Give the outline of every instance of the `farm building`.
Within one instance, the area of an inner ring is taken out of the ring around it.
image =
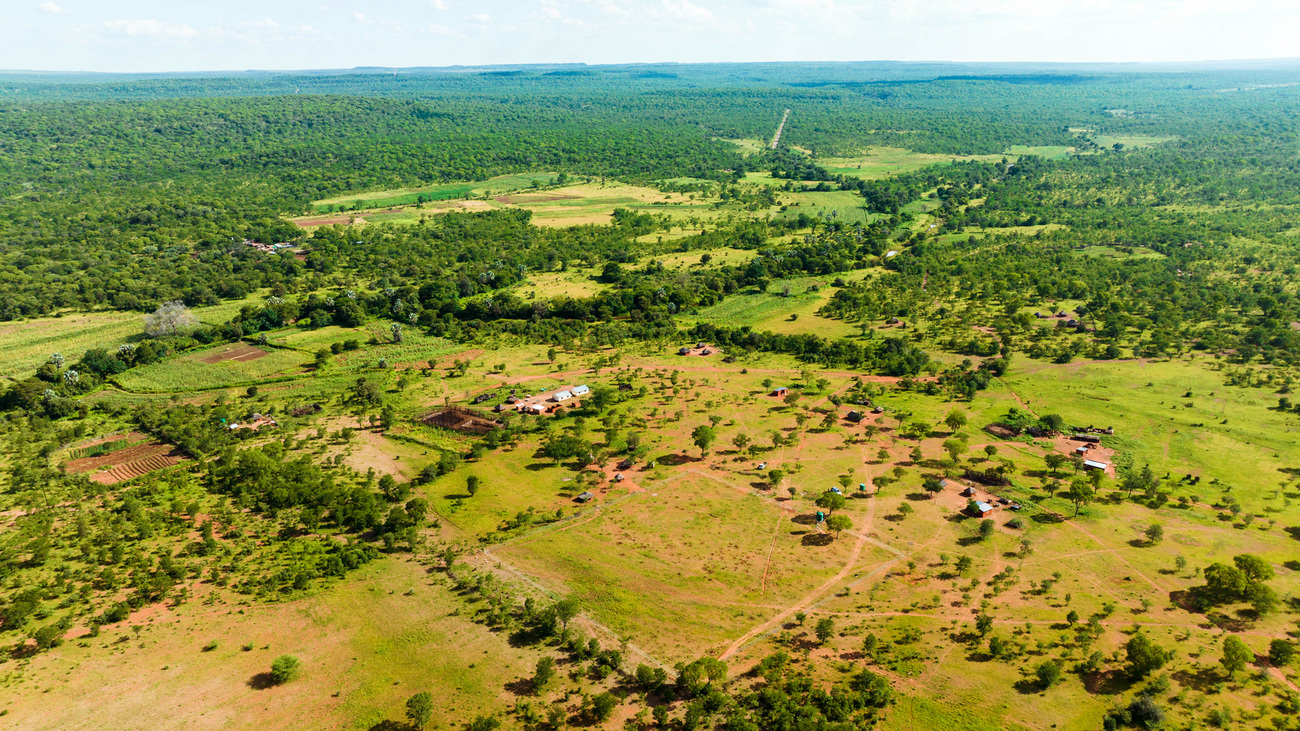
[[[1076,433],[1070,438],[1073,440],[1096,444],[1101,442],[1101,437],[1092,434]]]
[[[486,393],[480,394],[473,399],[472,404],[476,405],[493,398],[494,394],[490,392]]]
[[[614,481],[616,482],[620,482],[624,480],[624,476],[620,473],[616,473],[614,476]]]
[[[848,413],[846,417],[847,420],[856,423],[860,422],[863,418],[863,414],[857,410],[853,410]]]
[[[1084,460],[1083,466],[1085,470],[1105,470],[1110,466],[1106,463],[1092,460]]]
[[[788,387],[780,386],[771,391],[770,396],[774,396],[779,397],[785,396],[788,392]]]
[[[565,391],[559,391],[553,394],[551,398],[552,401],[559,403],[573,398],[574,394],[567,390]]]
[[[691,349],[687,347],[679,348],[678,353],[679,356],[685,356],[690,354]]]
[[[967,497],[972,497],[976,495],[976,490],[972,487],[966,487],[960,494]]]
[[[982,518],[986,517],[992,513],[993,507],[987,503],[978,500],[971,509],[976,516]]]
[[[634,462],[629,458],[620,462],[617,466],[617,470],[626,470],[631,468]]]
[[[535,415],[541,415],[547,412],[543,405],[528,405],[522,408],[523,413]]]
[[[576,397],[585,395],[590,393],[590,388],[585,385],[578,385],[572,389],[572,394]]]
[[[885,409],[883,406],[875,406],[872,411],[873,414],[880,414],[884,413]]]
[[[575,499],[576,501],[581,503],[585,503],[591,500],[595,497],[593,493],[587,491],[578,495]]]

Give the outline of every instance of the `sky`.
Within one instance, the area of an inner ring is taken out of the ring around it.
[[[546,63],[608,63],[897,60],[904,61],[1163,62],[1300,57],[1300,0],[748,0],[165,0],[6,0],[0,31],[0,69],[137,72],[272,69],[276,70]]]

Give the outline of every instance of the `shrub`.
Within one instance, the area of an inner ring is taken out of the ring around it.
[[[278,685],[289,682],[295,678],[299,674],[301,667],[299,659],[291,655],[282,655],[273,661],[271,667],[271,677],[274,683]]]

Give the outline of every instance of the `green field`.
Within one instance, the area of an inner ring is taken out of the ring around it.
[[[933,165],[942,165],[965,160],[995,161],[1003,159],[1002,155],[955,156],[919,153],[900,148],[882,147],[869,147],[861,155],[850,157],[828,157],[820,158],[816,161],[832,173],[866,179],[877,179],[899,174],[912,172]]]
[[[187,391],[202,391],[254,384],[303,372],[304,368],[310,364],[310,357],[293,350],[270,349],[265,357],[247,361],[230,360],[205,364],[202,359],[222,352],[232,346],[219,346],[214,348],[167,359],[160,362],[136,368],[116,376],[114,380],[128,391],[164,393]]]
[[[554,184],[555,174],[546,172],[498,176],[482,182],[447,183],[423,187],[376,191],[319,200],[311,203],[315,211],[326,212],[349,208],[377,208],[416,205],[422,199],[432,202],[461,198],[469,198],[527,189],[535,184],[548,185]]]

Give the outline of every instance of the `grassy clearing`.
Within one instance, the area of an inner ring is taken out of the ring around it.
[[[500,193],[531,188],[533,184],[552,185],[556,174],[548,172],[540,172],[500,176],[479,182],[448,183],[423,187],[383,190],[319,200],[311,203],[315,209],[323,211],[337,210],[340,206],[347,207],[357,206],[367,208],[405,206],[418,203],[421,197],[428,201],[438,201]]]
[[[0,379],[20,379],[29,376],[55,352],[61,353],[69,364],[74,363],[86,350],[97,347],[114,348],[120,344],[138,341],[143,337],[143,313],[114,311],[69,314],[61,316],[0,323],[0,342],[5,343],[0,358]],[[213,306],[193,309],[195,316],[204,324],[220,324],[226,322],[246,304],[260,301],[262,293],[253,293],[243,300],[234,300]]]
[[[190,391],[203,391],[255,383],[301,371],[311,361],[303,353],[290,350],[270,349],[265,357],[247,361],[230,360],[213,363],[202,363],[203,358],[220,353],[231,346],[224,345],[132,369],[115,377],[115,381],[123,388],[132,391],[162,393]]]
[[[814,332],[829,337],[851,336],[859,332],[857,327],[849,323],[817,316],[816,312],[829,300],[837,289],[831,285],[836,276],[798,278],[773,281],[764,293],[750,291],[734,294],[718,304],[701,310],[693,318],[699,321],[734,326],[750,325],[758,330],[789,334]],[[848,281],[860,280],[868,274],[867,270],[856,270],[839,276]],[[807,291],[814,286],[819,287],[818,291]],[[782,295],[788,286],[789,296]]]
[[[1152,146],[1177,139],[1177,136],[1158,136],[1126,135],[1116,136],[1100,135],[1092,139],[1099,147],[1109,148],[1116,144],[1121,144],[1126,148],[1140,148]]]
[[[1035,155],[1051,159],[1063,158],[1076,151],[1076,148],[1071,146],[1058,146],[1048,145],[1036,146],[1012,145],[1008,149],[1006,154],[1015,156],[1026,155]]]
[[[1075,251],[1076,256],[1099,257],[1119,259],[1163,259],[1167,258],[1164,254],[1144,247],[1137,247],[1133,249],[1119,249],[1108,246],[1089,246]]]
[[[933,165],[940,165],[969,160],[988,161],[997,161],[1003,159],[1004,155],[990,155],[958,156],[918,153],[903,148],[881,147],[869,147],[862,155],[850,157],[834,157],[820,158],[816,161],[832,173],[866,179],[875,179],[887,177],[897,174],[912,172]]]
[[[590,297],[608,289],[609,285],[595,281],[594,276],[600,273],[595,270],[572,268],[566,272],[557,272],[535,273],[530,275],[527,283],[520,285],[520,290],[533,293],[539,298],[549,298],[565,296],[574,297]]]
[[[349,575],[347,581],[308,599],[251,611],[222,604],[207,607],[196,601],[163,611],[141,623],[144,629],[136,641],[117,643],[118,636],[131,638],[126,626],[112,627],[89,647],[66,646],[57,654],[43,654],[33,660],[24,685],[50,688],[66,699],[94,699],[92,706],[81,700],[50,704],[48,695],[32,692],[8,696],[6,724],[12,728],[138,728],[143,727],[192,728],[236,727],[366,729],[386,720],[401,721],[407,697],[426,689],[436,695],[433,723],[445,728],[477,715],[503,711],[514,698],[505,686],[530,672],[537,651],[512,647],[507,634],[487,632],[458,611],[464,604],[447,589],[440,574],[429,575],[421,565],[400,559],[378,561]],[[265,689],[255,682],[276,656],[287,653],[302,659],[301,677],[285,685]],[[205,652],[202,647],[215,640],[215,649]],[[244,642],[254,647],[242,652]]]

